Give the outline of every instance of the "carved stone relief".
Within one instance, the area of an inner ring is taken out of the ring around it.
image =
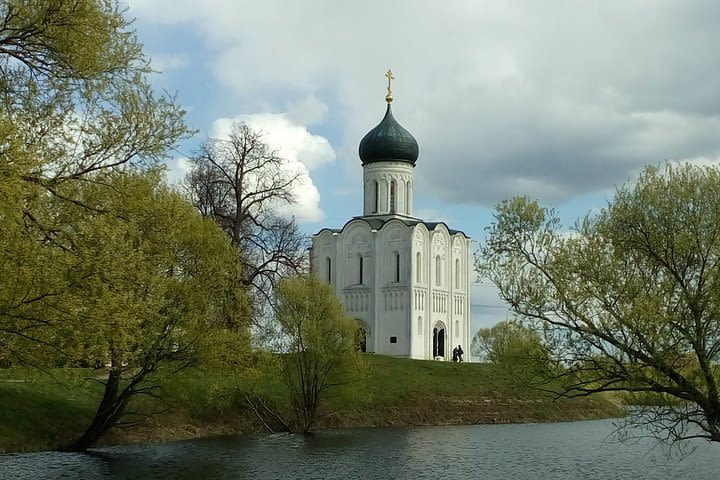
[[[358,234],[354,234],[351,238],[351,244],[367,243],[368,239],[367,234],[365,233],[356,233]]]

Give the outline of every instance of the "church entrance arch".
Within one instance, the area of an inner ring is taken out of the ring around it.
[[[433,358],[445,357],[445,335],[446,330],[445,325],[441,322],[437,322],[433,330]]]

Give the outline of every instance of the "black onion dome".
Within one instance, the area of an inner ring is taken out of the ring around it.
[[[414,166],[419,154],[419,148],[417,142],[412,135],[395,120],[392,114],[390,103],[388,103],[386,113],[381,122],[364,136],[359,145],[359,154],[363,165],[383,161],[404,161]]]

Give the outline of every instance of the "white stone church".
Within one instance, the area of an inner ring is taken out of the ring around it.
[[[362,216],[353,217],[340,229],[324,228],[312,237],[311,268],[316,275],[333,285],[348,315],[358,320],[365,331],[365,348],[368,352],[419,359],[451,359],[454,346],[460,345],[468,352],[469,310],[468,268],[469,264],[469,238],[463,232],[451,229],[443,222],[426,222],[413,216],[414,181],[413,174],[419,152],[418,144],[411,134],[394,119],[391,109],[392,96],[388,82],[387,108],[384,119],[360,141],[359,154],[363,167],[364,204]]]

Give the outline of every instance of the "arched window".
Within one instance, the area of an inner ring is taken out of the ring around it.
[[[363,275],[364,259],[361,255],[359,258],[359,284],[363,284]]]
[[[396,207],[396,184],[394,180],[390,182],[390,213],[395,213]]]
[[[423,333],[423,323],[422,316],[419,316],[417,320],[417,333],[420,335],[424,334]]]
[[[459,259],[455,259],[455,288],[458,289],[460,288],[460,263]]]
[[[326,279],[328,283],[332,283],[332,271],[331,258],[327,256],[326,261]]]
[[[379,186],[378,181],[374,181],[374,202],[373,213],[377,213],[379,208]]]
[[[422,281],[422,272],[421,268],[422,266],[421,257],[421,253],[417,251],[416,256],[416,283],[421,283]]]
[[[440,286],[441,284],[441,257],[437,254],[435,261],[435,274],[436,286]]]
[[[455,320],[455,329],[454,327],[455,333],[455,338],[459,338],[459,321],[457,320]]]
[[[411,202],[411,182],[407,182],[405,186],[406,188],[405,192],[406,196],[405,207],[405,213],[410,216],[411,212],[410,208]]]
[[[394,280],[396,282],[400,282],[400,256],[399,252],[394,252],[395,277]]]

